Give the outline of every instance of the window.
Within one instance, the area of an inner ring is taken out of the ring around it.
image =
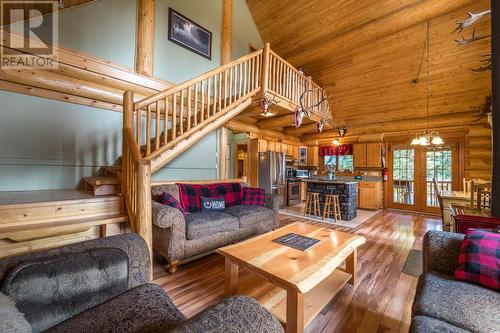
[[[353,167],[353,155],[333,155],[329,156],[325,156],[324,159],[324,163],[325,167],[331,166],[335,171],[341,172],[352,173],[354,168]]]

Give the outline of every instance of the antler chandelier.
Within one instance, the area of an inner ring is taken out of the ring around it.
[[[424,47],[424,53],[427,49],[427,70],[426,81],[426,101],[427,121],[427,125],[425,131],[416,135],[411,142],[411,145],[417,145],[424,146],[435,145],[435,146],[444,144],[444,142],[440,135],[437,131],[430,131],[429,128],[429,83],[430,61],[430,22],[428,19],[427,24],[427,28],[426,39]],[[419,83],[418,76],[417,79],[413,80],[412,83]],[[423,56],[422,59],[423,62]]]

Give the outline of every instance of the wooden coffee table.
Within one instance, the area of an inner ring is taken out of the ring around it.
[[[347,283],[354,284],[356,279],[357,248],[366,242],[364,237],[302,223],[295,223],[290,225],[245,241],[218,249],[217,252],[225,257],[225,292],[226,296],[237,294],[250,296],[256,299],[276,316],[286,328],[286,332],[301,332]],[[294,233],[321,240],[318,244],[304,252],[273,242],[272,240],[289,233]],[[238,271],[239,267],[243,267],[252,272],[239,279]],[[345,269],[338,268],[345,261]]]

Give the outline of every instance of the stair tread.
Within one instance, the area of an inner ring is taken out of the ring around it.
[[[114,176],[100,176],[102,177],[96,176],[92,176],[90,177],[84,177],[83,179],[88,183],[95,186],[106,185],[119,185],[121,180]]]
[[[0,224],[0,233],[8,233],[26,231],[30,231],[38,229],[43,229],[60,227],[73,226],[88,226],[88,227],[113,223],[120,223],[128,221],[127,215],[123,214],[117,214],[115,215],[100,215],[88,218],[71,218],[64,220],[49,222],[38,223],[26,225],[20,225],[10,226],[7,224]]]

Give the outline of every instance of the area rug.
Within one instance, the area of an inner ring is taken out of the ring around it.
[[[403,273],[411,276],[418,277],[422,274],[422,251],[418,250],[412,249],[409,253],[402,271]]]
[[[313,221],[327,223],[349,228],[356,228],[360,226],[360,225],[376,215],[381,212],[381,210],[371,211],[358,209],[357,213],[357,217],[349,221],[338,220],[336,224],[334,218],[327,218],[323,220],[321,217],[319,217],[308,215],[304,216],[302,212],[303,204],[299,205],[289,206],[279,211],[280,214],[292,216],[301,218]]]

